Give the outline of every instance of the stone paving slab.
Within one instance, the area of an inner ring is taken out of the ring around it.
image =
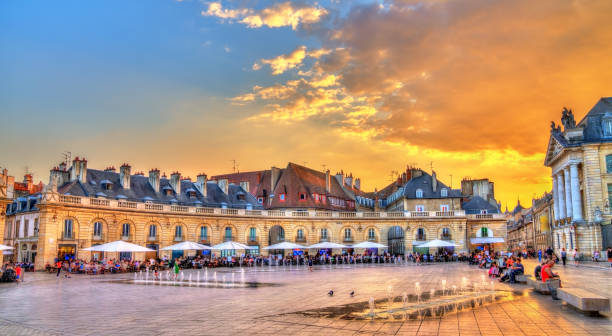
[[[23,284],[0,284],[0,335],[292,335],[555,335],[612,335],[612,321],[608,315],[601,317],[586,316],[547,296],[532,293],[527,286],[495,283],[498,290],[515,290],[521,292],[515,299],[489,304],[439,317],[389,322],[306,316],[298,312],[365,301],[371,296],[383,300],[390,285],[395,296],[404,293],[415,294],[415,282],[419,282],[422,290],[440,289],[442,280],[447,280],[447,286],[459,286],[464,276],[469,283],[481,281],[485,271],[459,262],[424,266],[404,266],[319,268],[312,272],[302,269],[283,270],[277,268],[245,271],[245,281],[279,284],[275,287],[243,288],[228,289],[139,285],[107,282],[109,280],[132,279],[134,274],[93,276],[77,275],[70,278],[56,278],[53,274],[28,273]],[[589,290],[610,295],[610,274],[607,270],[566,268],[558,270],[566,286],[583,284]],[[240,278],[240,269],[219,269],[207,271],[210,278],[216,270],[217,277]],[[337,294],[330,298],[325,294],[332,288]],[[196,272],[185,271],[195,279]],[[353,289],[356,294],[354,298],[348,295]]]

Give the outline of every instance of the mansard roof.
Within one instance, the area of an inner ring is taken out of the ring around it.
[[[126,189],[121,186],[120,179],[120,174],[112,171],[104,171],[92,169],[87,169],[87,183],[76,180],[68,182],[58,188],[58,193],[76,196],[94,197],[101,193],[110,198],[118,199],[124,196],[126,200],[139,202],[148,201],[159,203],[171,203],[183,205],[203,205],[209,207],[220,207],[224,205],[235,208],[246,208],[249,203],[253,208],[257,208],[257,203],[255,198],[240,187],[232,184],[228,185],[228,194],[225,194],[215,182],[206,182],[207,196],[203,196],[194,183],[189,180],[181,180],[180,195],[168,194],[161,192],[157,194],[149,182],[149,178],[141,175],[130,175],[130,188]],[[170,184],[170,180],[166,178],[160,178],[160,190],[174,190]],[[102,186],[104,179],[112,183],[104,183],[107,187]],[[195,198],[188,194],[195,191]]]
[[[466,214],[480,214],[481,210],[485,210],[489,213],[500,213],[498,207],[490,202],[479,196],[472,196],[470,199],[462,204],[462,209],[465,210]]]
[[[578,132],[579,137],[572,137],[570,142],[566,137],[567,127],[562,131],[560,127],[555,128],[551,128],[550,138],[547,147],[546,157],[544,162],[546,166],[550,166],[552,163],[564,149],[571,147],[577,147],[585,143],[591,143],[612,142],[612,137],[608,136],[604,136],[603,129],[603,120],[608,118],[612,120],[612,97],[601,98],[574,128],[572,124],[566,125],[572,128],[572,135]],[[564,123],[564,117],[561,122]]]
[[[437,184],[435,192],[433,189],[432,182],[432,176],[429,174],[423,171],[421,176],[413,178],[406,183],[403,187],[403,194],[405,198],[412,199],[417,198],[416,193],[417,189],[421,189],[423,192],[423,198],[458,198],[462,197],[460,190],[453,190],[443,183],[440,180],[436,179]],[[441,193],[442,188],[447,190],[447,196],[443,197]]]

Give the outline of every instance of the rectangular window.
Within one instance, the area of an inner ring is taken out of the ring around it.
[[[326,204],[325,203],[327,202],[327,198],[326,195],[321,195],[321,199],[322,203]]]
[[[300,191],[299,196],[300,201],[305,201],[306,199],[306,193],[301,192]]]
[[[256,239],[256,228],[250,228],[249,234],[249,238],[251,241],[255,241]]]
[[[262,197],[258,197],[257,200],[258,204],[263,204],[264,198]]]
[[[207,227],[201,227],[200,232],[200,239],[203,240],[207,240]]]
[[[66,219],[64,223],[64,237],[67,238],[72,238],[73,223],[71,219]]]
[[[612,184],[608,184],[608,202],[609,206],[611,206],[612,208]]]
[[[286,201],[285,200],[285,195],[286,194],[283,193],[279,194],[279,200],[282,202]]]
[[[449,210],[449,206],[447,205],[441,205],[440,207],[440,211],[443,212],[448,212]]]
[[[425,207],[422,205],[416,205],[415,207],[415,211],[419,212],[423,212],[425,211]]]

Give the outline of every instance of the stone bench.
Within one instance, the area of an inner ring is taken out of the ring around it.
[[[527,284],[532,287],[536,291],[542,294],[546,294],[547,295],[551,294],[549,289],[548,284],[541,281],[530,279],[532,278],[527,278]],[[558,288],[560,285],[560,281],[555,279],[551,280],[549,280],[554,286]]]
[[[526,274],[515,275],[515,280],[520,283],[525,283],[530,279],[532,278],[532,275]]]
[[[601,312],[610,312],[610,300],[607,298],[580,288],[558,288],[557,293],[558,297],[570,305],[582,311],[590,313]]]

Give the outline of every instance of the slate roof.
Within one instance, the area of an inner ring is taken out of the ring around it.
[[[141,175],[130,175],[130,189],[125,189],[121,186],[119,173],[111,171],[104,171],[92,169],[87,169],[87,183],[75,180],[58,187],[58,192],[62,194],[69,194],[75,196],[93,197],[100,192],[106,194],[108,198],[115,199],[125,196],[126,200],[140,202],[151,200],[155,203],[162,203],[169,204],[175,199],[174,204],[187,205],[202,205],[208,207],[220,207],[224,205],[231,208],[246,208],[249,204],[254,208],[258,208],[256,200],[251,194],[245,192],[241,187],[232,184],[228,185],[228,195],[224,193],[216,183],[210,181],[206,183],[207,197],[203,196],[197,189],[191,180],[181,180],[181,195],[167,194],[163,192],[157,193],[149,183],[149,178]],[[160,178],[160,191],[173,189],[170,184],[170,180],[166,178]],[[106,189],[102,184],[103,179],[111,182],[110,189]],[[190,197],[189,193],[190,189],[195,191],[195,197]],[[238,192],[242,192],[243,199],[238,198]]]
[[[470,199],[462,204],[462,208],[466,214],[480,214],[481,210],[485,210],[490,214],[495,214],[500,213],[498,207],[492,204],[483,198],[479,196],[472,196]]]
[[[416,199],[416,190],[420,188],[423,192],[423,198],[458,198],[462,197],[460,190],[455,189],[451,189],[439,180],[437,180],[437,186],[435,191],[433,190],[432,183],[432,176],[425,172],[423,172],[421,176],[413,178],[403,185],[404,190],[403,195],[407,198],[412,199]],[[441,191],[443,188],[447,189],[447,196],[445,197],[441,196]]]
[[[593,142],[612,141],[612,138],[603,136],[602,123],[602,117],[608,117],[612,118],[612,97],[605,98],[601,98],[577,125],[579,127],[584,127],[583,134],[583,142]]]

